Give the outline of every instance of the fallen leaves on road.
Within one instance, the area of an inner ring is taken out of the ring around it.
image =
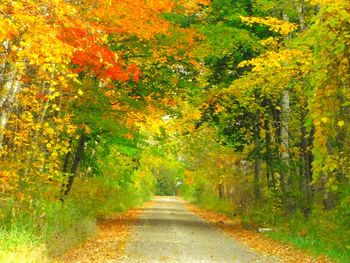
[[[304,252],[296,248],[289,245],[283,244],[277,241],[270,239],[262,234],[251,230],[246,229],[242,224],[239,219],[232,219],[224,215],[201,209],[193,205],[186,203],[186,207],[191,211],[207,221],[215,225],[226,233],[227,233],[242,243],[248,246],[254,250],[271,256],[275,256],[287,263],[296,263],[294,262],[303,263],[327,263],[332,262],[324,257],[319,258],[315,259]]]
[[[135,208],[126,212],[115,215],[111,218],[104,220],[98,224],[98,228],[97,235],[79,247],[71,250],[64,257],[54,260],[58,263],[88,263],[92,262],[105,263],[110,263],[117,262],[121,256],[125,248],[126,243],[130,233],[131,226],[135,224],[142,212],[142,208]],[[151,201],[144,206],[146,207],[151,205]]]

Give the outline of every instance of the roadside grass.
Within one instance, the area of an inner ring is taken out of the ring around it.
[[[82,214],[80,209],[76,202],[69,201],[63,204],[60,201],[52,202],[41,200],[30,207],[26,204],[21,204],[22,208],[12,209],[11,213],[6,215],[1,225],[0,236],[0,262],[19,262],[23,263],[40,262],[49,262],[49,258],[62,254],[69,248],[74,246],[82,242],[95,233],[95,220],[88,215]]]
[[[92,236],[96,233],[96,221],[90,213],[86,209],[84,203],[80,203],[75,200],[68,199],[63,205],[59,202],[47,202],[46,204],[44,218],[43,227],[34,226],[34,229],[41,232],[42,240],[46,245],[49,256],[58,256],[60,255],[70,248],[75,246],[83,242],[88,238]]]
[[[350,226],[345,218],[347,218],[342,209],[337,208],[333,210],[326,211],[321,208],[315,208],[310,216],[306,218],[298,211],[287,217],[281,217],[274,223],[275,231],[267,233],[265,234],[269,237],[287,244],[291,244],[300,249],[305,250],[315,257],[318,257],[323,255],[335,262],[344,263],[350,262]]]
[[[31,231],[24,228],[12,227],[14,228],[8,229],[0,228],[0,262],[13,263],[23,262],[28,263],[35,263],[40,262],[44,263],[49,262],[45,246],[41,244],[40,239],[32,234]]]
[[[231,203],[230,202],[225,200],[221,200],[217,197],[213,196],[205,196],[198,201],[193,203],[202,208],[204,208],[214,212],[222,213],[228,216],[232,216],[233,207]]]
[[[251,209],[249,213],[235,215],[242,221],[244,227],[256,231],[258,227],[272,227],[274,231],[264,233],[267,237],[285,244],[291,245],[301,250],[306,251],[311,255],[316,258],[325,256],[333,262],[346,263],[350,263],[350,233],[349,226],[345,225],[334,212],[316,212],[307,219],[298,212],[293,215],[288,217],[283,217],[275,211],[271,211],[271,207],[262,205],[257,209]],[[234,205],[230,204],[227,200],[221,200],[216,196],[203,195],[196,199],[192,195],[183,196],[188,201],[203,209],[224,214],[229,217],[233,217],[233,212]]]
[[[350,262],[350,233],[349,228],[338,221],[334,214],[325,212],[316,212],[307,219],[301,216],[294,216],[284,219],[283,223],[276,225],[276,230],[272,232],[266,233],[267,236],[273,239],[283,242],[287,244],[291,244],[302,250],[306,250],[312,255],[316,257],[323,255],[335,262],[344,263]]]
[[[308,251],[313,257],[325,256],[331,260],[335,262],[344,263],[350,262],[350,250],[344,246],[340,246],[336,243],[330,240],[322,238],[318,235],[314,234],[302,237],[296,233],[285,231],[277,230],[277,231],[266,233],[268,237],[286,244],[290,244],[302,250]]]
[[[215,195],[213,194],[203,194],[194,190],[193,188],[189,187],[183,186],[181,190],[181,194],[180,194],[186,201],[195,205],[201,208],[209,210],[215,212],[222,213],[228,216],[232,216],[232,212],[234,208],[234,207],[231,202],[221,199]]]
[[[122,190],[114,187],[109,188],[100,181],[92,179],[93,181],[88,184],[77,180],[75,188],[72,191],[70,196],[66,198],[64,203],[52,197],[57,196],[58,193],[52,192],[50,188],[43,188],[36,190],[41,193],[46,193],[50,198],[39,198],[36,196],[29,200],[16,200],[11,196],[3,197],[3,201],[0,205],[0,262],[13,263],[24,263],[51,262],[52,258],[61,256],[68,250],[82,243],[96,234],[97,224],[97,220],[102,220],[111,216],[116,213],[128,210],[129,208],[140,205],[150,198],[149,193],[143,191],[131,184]]]

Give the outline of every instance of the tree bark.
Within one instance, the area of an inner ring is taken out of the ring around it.
[[[313,128],[309,134],[308,133],[306,127],[304,126],[306,117],[306,111],[303,111],[301,118],[301,156],[300,167],[302,178],[302,189],[304,197],[303,212],[305,217],[308,217],[311,213],[313,201],[312,178],[312,163],[313,159],[311,149],[313,141],[313,136],[314,130],[313,132]]]
[[[274,172],[271,154],[271,132],[270,125],[268,120],[265,120],[264,126],[265,132],[265,152],[266,172],[266,176],[267,184],[269,188],[275,188],[275,183]]]
[[[260,118],[259,114],[260,114],[259,110],[256,111],[255,122],[255,136],[254,134],[255,140],[255,152],[256,150],[255,158],[255,162],[254,181],[254,191],[255,201],[257,202],[260,200],[261,196],[260,182],[261,172],[261,164],[260,135]]]
[[[14,63],[11,64],[6,62],[6,55],[10,50],[10,42],[11,41],[7,40],[2,43],[5,49],[4,59],[1,65],[2,71],[0,77],[0,90],[2,97],[0,97],[0,147],[2,147],[3,143],[5,130],[9,119],[13,109],[13,106],[15,102],[17,94],[21,91],[21,86],[19,81],[20,77],[16,68],[16,64]]]
[[[10,79],[3,84],[3,89],[6,93],[3,97],[0,102],[0,147],[3,145],[4,135],[6,127],[12,111],[14,103],[15,103],[16,97],[21,88],[20,84],[16,76],[15,77],[16,71],[14,71],[13,75],[11,75]]]
[[[82,133],[79,140],[75,154],[68,179],[66,183],[63,186],[62,190],[63,194],[60,201],[64,201],[65,197],[69,194],[72,188],[73,184],[78,168],[81,159],[84,152],[84,146],[87,138],[85,133]],[[64,169],[68,169],[69,157],[66,156],[66,158],[65,162],[66,168],[64,166]]]
[[[290,165],[289,142],[289,130],[290,108],[290,95],[287,87],[282,91],[281,108],[281,158],[283,166],[282,168],[280,180],[281,180],[282,198],[283,207],[285,212],[289,212],[292,205],[289,199],[289,195]],[[289,20],[287,14],[283,13],[283,21],[288,22]],[[288,36],[284,39],[286,40],[290,39],[290,36]]]
[[[300,4],[296,7],[299,19],[299,23],[301,32],[303,32],[306,28],[304,14],[304,0],[301,0]]]

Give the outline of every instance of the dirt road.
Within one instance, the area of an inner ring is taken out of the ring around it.
[[[130,240],[126,247],[124,255],[120,262],[126,263],[139,262],[157,263],[155,262],[179,262],[183,263],[200,262],[219,262],[223,263],[230,262],[279,262],[278,260],[255,252],[240,243],[204,221],[186,209],[182,200],[176,197],[157,197],[154,201],[154,205],[145,209],[141,217],[136,225],[132,229]]]

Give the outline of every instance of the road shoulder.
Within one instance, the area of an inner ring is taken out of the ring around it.
[[[186,202],[185,205],[188,209],[198,216],[215,226],[227,234],[233,237],[240,242],[246,245],[255,251],[275,257],[279,258],[287,263],[296,263],[294,262],[303,263],[326,263],[330,261],[325,258],[318,258],[316,259],[304,252],[290,245],[280,243],[280,242],[271,239],[262,234],[255,231],[246,229],[242,224],[239,219],[232,219],[222,214],[217,213],[198,208],[197,206],[190,204]]]

